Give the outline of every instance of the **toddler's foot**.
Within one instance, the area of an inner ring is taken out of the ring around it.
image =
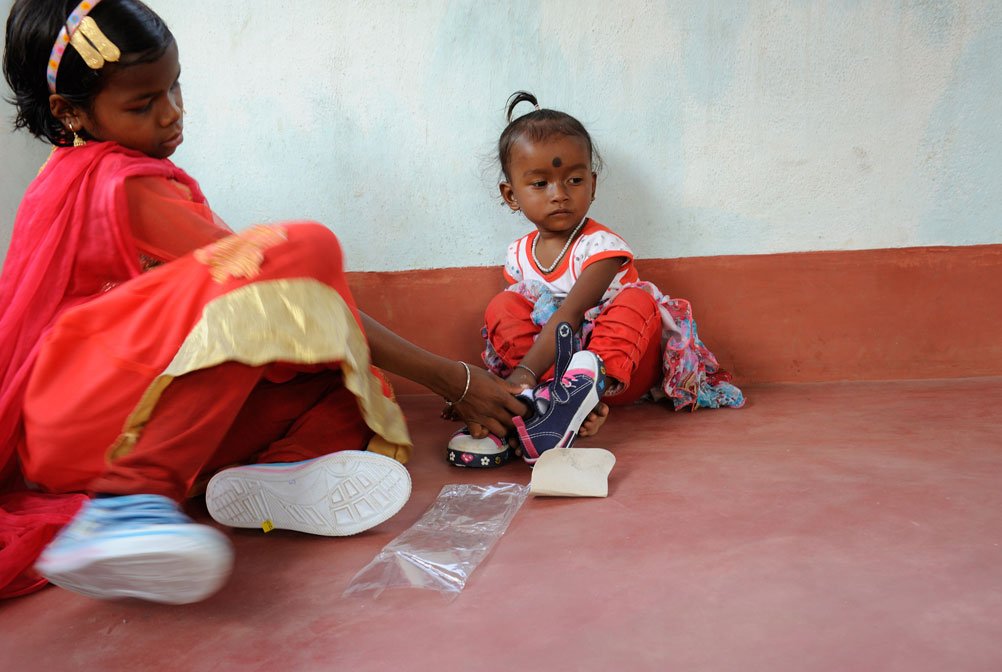
[[[601,401],[588,415],[582,425],[578,433],[579,436],[584,437],[592,436],[596,435],[601,427],[607,419],[609,414],[609,406]]]
[[[498,467],[510,461],[515,450],[509,446],[507,440],[500,438],[493,434],[488,434],[485,438],[477,439],[472,437],[468,428],[464,427],[453,434],[447,448],[447,455],[449,463],[458,467],[481,468],[489,468]]]
[[[222,470],[210,480],[206,493],[206,505],[213,520],[232,527],[292,530],[324,536],[348,536],[370,529],[395,515],[409,499],[412,481],[405,467],[394,459],[365,451],[347,450],[300,462],[250,465]]]
[[[568,323],[561,323],[556,330],[557,349],[553,380],[539,385],[532,391],[531,415],[527,418],[514,418],[525,461],[533,465],[542,453],[553,448],[566,448],[571,446],[581,426],[599,403],[605,384],[605,371],[601,359],[592,352],[585,350],[573,354],[573,331]]]
[[[52,583],[72,591],[100,599],[130,597],[170,604],[185,604],[199,601],[216,592],[228,578],[233,560],[231,545],[225,535],[212,527],[195,523],[181,511],[174,501],[160,495],[131,495],[90,500],[44,550],[36,566],[36,570]]]

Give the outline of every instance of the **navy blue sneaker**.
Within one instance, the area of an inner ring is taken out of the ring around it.
[[[542,453],[553,448],[567,448],[571,446],[581,426],[589,414],[598,404],[605,387],[605,368],[600,358],[592,352],[585,350],[573,353],[573,328],[565,322],[558,325],[556,332],[556,354],[553,380],[539,385],[528,394],[518,395],[529,403],[532,414],[526,418],[514,417],[523,459],[533,465]]]

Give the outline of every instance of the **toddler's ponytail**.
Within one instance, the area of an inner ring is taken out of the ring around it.
[[[504,179],[510,180],[508,169],[512,147],[517,140],[524,136],[535,143],[557,135],[580,137],[587,145],[593,172],[599,172],[602,163],[601,158],[594,147],[589,133],[577,119],[564,112],[540,107],[536,96],[530,92],[518,90],[509,97],[506,104],[506,118],[508,123],[498,140],[498,159]],[[535,110],[513,119],[515,107],[524,102],[532,103]]]
[[[514,109],[520,102],[528,102],[532,104],[537,112],[540,108],[537,98],[531,93],[524,91],[517,91],[509,97],[506,105],[507,109],[507,113],[506,118],[508,123],[511,123]]]

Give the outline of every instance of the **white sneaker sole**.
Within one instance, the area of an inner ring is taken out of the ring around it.
[[[204,525],[187,524],[174,526],[157,526],[148,534],[132,534],[90,545],[83,544],[64,553],[43,553],[35,569],[52,583],[68,590],[99,599],[134,598],[168,604],[186,604],[201,601],[218,591],[229,577],[233,562],[233,551],[228,539],[219,531]]]
[[[244,528],[285,529],[325,536],[350,536],[369,529],[394,516],[410,498],[411,478],[404,466],[391,458],[363,451],[342,451],[304,462],[286,464],[242,466],[224,470],[210,480],[206,493],[206,505],[213,519],[227,526]]]

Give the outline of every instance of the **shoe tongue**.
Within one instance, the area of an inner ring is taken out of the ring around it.
[[[546,413],[550,405],[550,392],[547,385],[541,385],[534,389],[529,389],[522,392],[517,396],[525,401],[533,411],[533,415],[540,415]]]

